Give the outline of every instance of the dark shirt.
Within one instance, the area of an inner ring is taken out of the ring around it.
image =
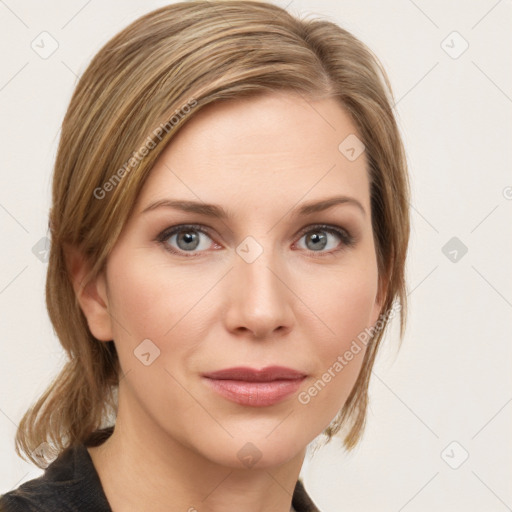
[[[112,433],[113,427],[108,428],[97,431],[83,444],[72,446],[63,451],[45,470],[43,475],[22,484],[17,488],[8,492],[0,497],[0,512],[112,512],[104,492],[97,472],[86,447],[99,445]],[[300,478],[296,484],[292,501],[293,508],[298,512],[320,512],[305,490]]]

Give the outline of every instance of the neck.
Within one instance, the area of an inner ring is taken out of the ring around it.
[[[112,510],[126,512],[179,512],[231,512],[238,509],[247,512],[290,512],[294,489],[305,455],[305,449],[281,466],[262,468],[242,468],[233,461],[233,466],[219,464],[207,459],[191,447],[185,445],[162,430],[142,414],[138,415],[128,414],[128,410],[121,404],[121,395],[114,432],[102,445],[88,449]]]

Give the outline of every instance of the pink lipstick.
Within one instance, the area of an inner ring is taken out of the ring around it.
[[[257,407],[269,406],[279,402],[296,392],[307,375],[294,369],[278,366],[272,366],[258,370],[246,367],[235,367],[209,373],[203,374],[206,382],[212,389],[225,398],[241,405]]]

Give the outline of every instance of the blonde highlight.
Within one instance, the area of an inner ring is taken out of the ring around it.
[[[41,467],[44,461],[33,452],[43,442],[51,443],[57,453],[72,445],[82,443],[96,430],[115,421],[119,363],[113,342],[100,342],[92,336],[70,279],[66,249],[76,246],[93,264],[82,285],[103,271],[109,254],[116,242],[156,159],[184,125],[208,104],[277,91],[289,91],[307,98],[336,97],[352,118],[365,145],[371,189],[372,218],[384,311],[391,308],[395,300],[400,303],[400,340],[404,332],[406,320],[405,262],[409,237],[409,187],[405,153],[393,111],[393,100],[389,80],[375,55],[353,35],[330,21],[299,19],[273,4],[247,0],[182,2],[163,7],[136,20],[104,45],[81,76],[64,117],[54,171],[50,220],[51,243],[46,286],[46,302],[52,325],[69,359],[60,373],[23,417],[16,433],[16,451]],[[371,372],[386,326],[368,344],[361,372],[341,412],[325,431],[329,439],[344,428],[344,446],[349,450],[357,444],[364,429]],[[155,131],[193,100],[194,106],[155,141],[155,145],[126,172],[119,172]],[[97,189],[105,191],[99,199]]]

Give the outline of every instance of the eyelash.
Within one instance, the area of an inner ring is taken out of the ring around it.
[[[300,232],[299,239],[310,232],[321,231],[325,231],[336,235],[340,238],[342,246],[330,251],[324,252],[309,251],[316,257],[321,257],[332,256],[336,253],[350,247],[354,246],[356,241],[354,237],[347,231],[338,227],[325,224],[317,224],[309,226]],[[183,231],[197,231],[206,235],[211,239],[210,232],[201,225],[189,224],[182,224],[167,228],[158,235],[155,240],[164,247],[164,249],[174,254],[186,257],[199,257],[203,251],[187,254],[187,251],[183,251],[172,248],[167,243],[168,239],[174,235]]]

